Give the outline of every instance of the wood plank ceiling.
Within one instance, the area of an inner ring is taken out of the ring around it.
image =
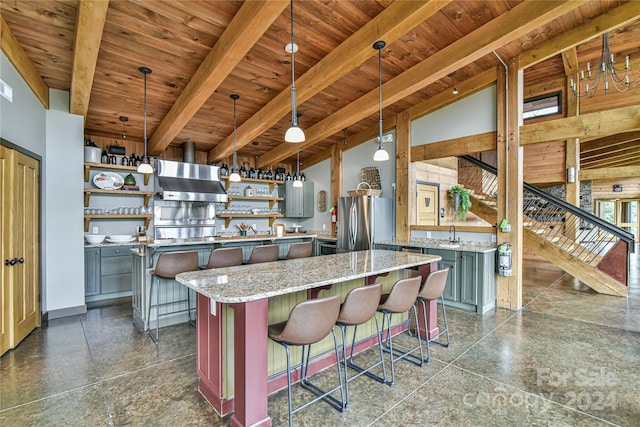
[[[118,137],[123,129],[119,117],[128,116],[126,128],[128,139],[143,140],[143,76],[137,68],[144,65],[154,71],[148,77],[148,129],[150,153],[157,155],[169,146],[179,146],[190,140],[213,161],[225,160],[233,150],[233,104],[228,95],[237,92],[238,154],[259,157],[272,164],[292,159],[296,152],[282,140],[290,121],[291,56],[282,49],[291,40],[289,1],[191,1],[121,0],[108,2],[105,16],[95,1],[61,0],[1,0],[2,26],[9,28],[48,87],[71,92],[72,112],[85,115],[85,130],[89,134]],[[305,143],[300,159],[317,158],[336,144],[342,144],[345,135],[363,134],[377,126],[378,62],[372,45],[379,37],[387,41],[383,54],[384,109],[386,120],[451,88],[450,72],[456,71],[455,82],[467,80],[500,64],[494,52],[504,59],[516,56],[604,14],[611,13],[626,2],[610,0],[526,2],[506,0],[476,1],[463,0],[413,1],[374,0],[370,1],[312,0],[294,3],[295,39],[301,50],[294,56],[301,128],[311,130],[312,140]],[[593,161],[594,167],[640,164],[640,151],[637,132],[585,143],[585,161]],[[525,84],[533,85],[564,78],[563,58],[558,54],[525,70]],[[635,21],[611,32],[611,43],[622,54],[630,53],[640,58],[640,24]],[[575,47],[580,65],[599,56],[600,40],[597,36]],[[603,162],[602,155],[609,143],[619,148],[619,161]],[[528,7],[529,16],[523,30],[503,30],[507,23],[519,21]],[[424,68],[430,73],[415,84],[404,84],[405,78]],[[360,113],[339,117],[351,107]],[[468,49],[479,54],[455,55]]]

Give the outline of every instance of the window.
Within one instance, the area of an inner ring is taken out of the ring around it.
[[[561,99],[561,92],[556,92],[556,93],[544,95],[527,99],[524,100],[523,119],[527,119],[553,115],[561,113],[561,108],[562,104]]]

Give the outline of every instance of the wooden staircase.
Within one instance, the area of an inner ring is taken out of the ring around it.
[[[558,233],[551,225],[531,219],[525,216],[523,223],[523,233],[524,243],[535,252],[584,283],[596,292],[616,296],[627,296],[627,288],[625,284],[603,271],[602,265],[608,255],[602,256],[583,246],[576,252],[578,242]],[[496,200],[487,195],[470,190],[472,204],[471,211],[490,224],[498,224]]]

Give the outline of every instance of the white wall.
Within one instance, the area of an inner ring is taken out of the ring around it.
[[[83,174],[83,117],[70,115],[68,111],[69,100],[67,92],[50,90],[50,110],[46,110],[30,89],[4,54],[0,53],[0,77],[13,88],[13,104],[0,97],[0,136],[10,142],[41,157],[41,267],[41,309],[43,313],[54,311],[61,315],[85,311],[84,301],[83,202],[82,186]],[[56,317],[54,312],[49,318]]]
[[[314,183],[314,217],[298,222],[307,230],[322,231],[330,232],[331,228],[331,219],[329,211],[331,207],[331,159],[329,158],[317,164],[302,170],[307,180]],[[318,212],[318,193],[323,190],[326,192],[326,212]]]
[[[488,132],[496,131],[496,104],[497,100],[496,85],[486,89],[411,122],[411,145],[414,146]]]
[[[46,225],[45,268],[47,303],[47,309],[50,313],[50,318],[56,318],[54,311],[76,308],[80,311],[84,311],[84,268],[83,187],[84,173],[83,169],[84,155],[83,141],[84,137],[82,116],[69,114],[69,92],[50,90],[50,108],[46,113],[47,146],[46,159],[47,166],[44,183],[46,206],[46,215],[44,219]]]

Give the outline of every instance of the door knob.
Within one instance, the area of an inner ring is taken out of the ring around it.
[[[18,259],[18,261],[20,264],[24,263],[24,257],[23,259],[22,257]]]
[[[4,265],[6,266],[10,265],[10,261],[7,259],[6,258]]]

